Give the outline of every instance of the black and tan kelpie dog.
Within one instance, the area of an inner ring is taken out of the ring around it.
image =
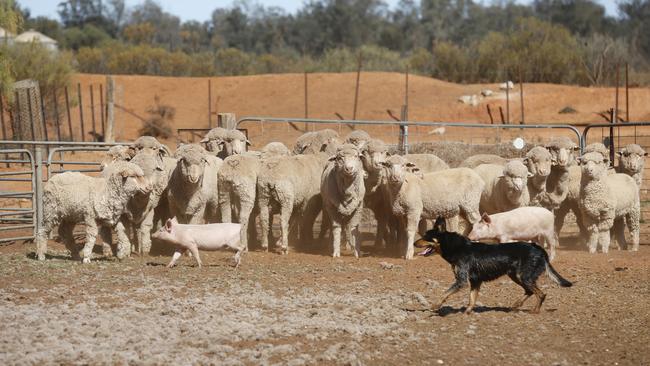
[[[438,304],[433,309],[438,310],[446,299],[466,286],[469,281],[471,289],[468,306],[465,313],[470,314],[475,305],[481,284],[486,281],[494,280],[504,275],[508,275],[513,281],[525,290],[525,296],[512,305],[513,309],[519,308],[533,293],[537,298],[537,303],[531,313],[538,313],[546,296],[536,285],[538,277],[544,272],[556,283],[563,287],[569,287],[573,284],[560,276],[550,264],[546,251],[536,244],[525,242],[515,242],[499,244],[489,244],[474,242],[463,236],[454,232],[446,232],[444,220],[438,219],[433,230],[427,231],[423,237],[413,244],[418,248],[426,248],[419,254],[426,256],[437,253],[452,266],[455,276],[455,283],[446,291]]]

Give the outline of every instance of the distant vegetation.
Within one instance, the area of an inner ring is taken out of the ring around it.
[[[602,6],[591,0],[534,0],[529,6],[507,1],[447,0],[402,0],[396,8],[390,9],[380,0],[310,0],[296,14],[289,14],[278,8],[259,6],[247,1],[236,1],[231,7],[214,9],[210,20],[203,23],[194,21],[182,22],[177,16],[167,13],[155,1],[147,0],[131,8],[126,8],[124,0],[69,0],[59,3],[59,20],[32,16],[18,4],[11,5],[22,14],[23,23],[13,21],[13,28],[35,29],[57,40],[61,48],[73,51],[76,69],[81,72],[97,73],[184,76],[237,75],[314,71],[335,72],[356,70],[361,59],[363,70],[404,71],[408,65],[411,72],[462,83],[503,81],[507,78],[518,80],[520,72],[525,81],[607,86],[615,81],[616,65],[630,64],[633,82],[650,85],[650,0],[623,0],[618,3],[619,17],[609,17]]]

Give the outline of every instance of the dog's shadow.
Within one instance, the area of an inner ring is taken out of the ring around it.
[[[472,309],[474,313],[500,312],[508,313],[522,311],[517,309],[513,309],[509,307],[503,307],[495,306],[497,307],[481,306],[476,306]],[[443,306],[436,311],[433,311],[433,316],[438,316],[443,317],[454,314],[462,314],[466,311],[466,307],[454,308],[450,306]]]

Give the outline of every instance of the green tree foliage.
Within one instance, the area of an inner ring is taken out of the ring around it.
[[[0,39],[0,92],[5,95],[10,95],[10,89],[15,79],[15,70],[12,68],[13,64],[9,55],[10,48],[8,47]],[[14,33],[21,27],[23,19],[20,11],[13,0],[4,0],[0,2],[0,27],[4,28],[7,31]]]
[[[6,48],[8,59],[12,66],[12,75],[16,80],[31,79],[37,80],[40,86],[41,92],[45,94],[50,93],[54,88],[60,89],[68,85],[73,71],[72,66],[72,55],[68,52],[52,52],[38,43],[30,43],[11,46]]]

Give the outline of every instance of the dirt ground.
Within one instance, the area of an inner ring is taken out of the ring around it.
[[[121,261],[100,256],[87,266],[71,261],[63,246],[51,242],[47,262],[33,260],[34,244],[16,244],[0,247],[0,364],[290,364],[350,364],[603,365],[641,365],[650,363],[649,341],[650,246],[643,245],[638,253],[615,251],[593,256],[578,248],[561,250],[553,266],[575,286],[561,289],[542,276],[539,283],[548,296],[539,316],[528,313],[534,301],[530,299],[522,311],[509,311],[507,307],[521,295],[521,289],[505,277],[483,285],[475,315],[462,314],[469,291],[454,296],[438,314],[428,310],[453,280],[451,269],[440,257],[420,258],[407,262],[394,255],[363,246],[368,255],[356,261],[347,251],[342,259],[332,259],[327,248],[294,249],[288,256],[253,251],[245,255],[240,269],[231,268],[229,252],[201,253],[206,266],[200,269],[186,256],[174,270],[164,267],[170,257],[135,257]]]

